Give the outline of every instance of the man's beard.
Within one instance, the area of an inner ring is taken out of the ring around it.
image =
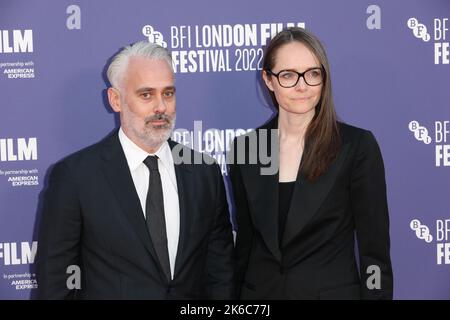
[[[161,144],[169,139],[173,131],[175,125],[176,119],[176,112],[172,116],[165,114],[158,114],[148,117],[144,119],[145,126],[139,137],[145,145],[146,145],[150,148],[155,148],[160,146]],[[155,120],[159,121],[163,120],[167,122],[162,125],[154,125],[150,122]]]
[[[172,116],[167,114],[156,114],[152,116],[146,117],[144,120],[144,125],[142,128],[142,120],[137,118],[129,109],[128,106],[124,106],[127,108],[128,118],[122,125],[132,132],[135,137],[139,140],[139,142],[148,148],[153,149],[159,148],[160,145],[169,139],[175,126],[176,118],[176,112]],[[154,125],[150,122],[156,120],[164,120],[167,122],[162,125]]]

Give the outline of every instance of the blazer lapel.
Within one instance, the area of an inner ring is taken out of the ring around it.
[[[291,205],[289,210],[282,241],[282,247],[285,247],[294,237],[300,233],[317,211],[330,191],[345,159],[349,149],[349,144],[344,144],[335,161],[330,166],[328,170],[313,183],[306,180],[304,176],[299,174],[296,181],[292,197]]]
[[[175,278],[181,269],[184,262],[186,247],[189,241],[189,232],[193,215],[189,213],[189,208],[192,208],[191,200],[188,196],[194,189],[193,179],[189,165],[189,164],[183,162],[179,164],[175,164],[175,170],[177,185],[180,214],[180,231],[176,259],[175,263],[174,278]],[[168,142],[171,150],[179,144],[169,139]],[[174,152],[183,158],[183,154],[187,149],[180,145],[181,149],[180,153]]]
[[[262,175],[256,180],[249,180],[248,186],[250,202],[254,205],[255,209],[254,212],[258,214],[252,214],[256,227],[260,232],[268,248],[275,257],[279,260],[281,260],[281,252],[279,247],[278,232],[278,201],[279,203],[278,195],[279,191],[278,184],[278,173],[274,175]],[[251,166],[253,171],[249,172],[251,176],[260,175],[260,170],[261,166]]]
[[[278,139],[276,139],[274,147],[272,146],[271,137],[271,130],[276,130],[278,117],[275,117],[264,126],[257,130],[256,129],[258,145],[249,144],[249,154],[256,153],[256,157],[259,162],[255,165],[251,164],[247,166],[249,174],[246,180],[248,184],[250,202],[254,205],[256,214],[252,214],[257,228],[260,232],[268,248],[277,259],[281,261],[281,254],[278,237],[278,204],[279,200],[278,198],[279,190],[278,185],[279,175],[279,171],[277,166],[275,174],[262,174],[262,169],[267,168],[273,164],[273,158],[278,156]],[[267,155],[272,159],[270,165],[265,165],[261,163],[260,151],[261,145],[260,141],[266,141]],[[265,136],[262,130],[267,130]]]
[[[132,227],[137,234],[143,245],[148,250],[158,264],[159,260],[153,247],[150,236],[146,227],[145,219],[135,187],[128,167],[127,162],[116,131],[116,132],[105,140],[102,152],[102,157],[104,161],[103,171],[122,209],[129,221]]]

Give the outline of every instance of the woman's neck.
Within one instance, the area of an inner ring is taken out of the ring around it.
[[[309,112],[305,114],[298,114],[290,113],[280,109],[278,123],[279,132],[279,136],[281,141],[289,141],[296,140],[303,145],[305,132],[314,115],[314,112]]]

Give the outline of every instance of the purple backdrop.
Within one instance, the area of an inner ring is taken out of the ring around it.
[[[258,126],[273,114],[259,88],[261,49],[271,32],[290,23],[303,24],[322,39],[330,59],[337,111],[342,121],[371,130],[378,139],[385,162],[391,223],[392,260],[394,271],[394,293],[396,299],[450,299],[450,209],[448,195],[450,188],[450,124],[449,51],[450,3],[444,0],[422,1],[301,0],[257,1],[176,1],[169,4],[161,0],[145,1],[16,1],[1,0],[0,8],[0,299],[28,299],[36,284],[33,267],[37,236],[35,228],[39,199],[50,166],[64,156],[101,139],[117,126],[117,119],[106,104],[104,69],[107,60],[123,45],[146,39],[166,42],[177,63],[177,128],[184,128],[203,141],[197,148],[211,152],[222,162],[223,143],[245,130]],[[213,135],[212,128],[220,130]]]

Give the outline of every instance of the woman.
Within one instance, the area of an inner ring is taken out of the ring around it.
[[[392,271],[390,257],[389,221],[383,160],[373,133],[337,121],[331,92],[330,69],[324,48],[315,36],[302,28],[288,28],[275,36],[267,46],[262,77],[278,113],[274,118],[253,133],[238,137],[234,142],[231,155],[230,173],[236,210],[237,231],[236,244],[236,274],[240,299],[392,299]],[[280,164],[275,174],[267,174],[267,159],[261,157],[267,150],[272,160]],[[271,132],[276,134],[276,143],[271,145]],[[357,255],[355,255],[355,234],[357,241]]]

